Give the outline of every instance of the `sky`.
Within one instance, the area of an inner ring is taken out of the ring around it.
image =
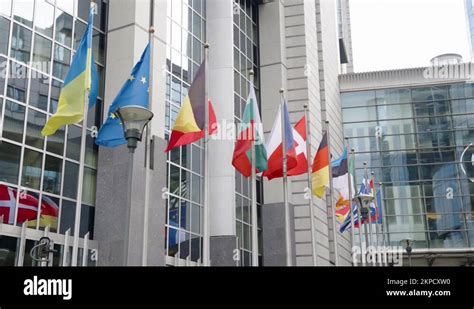
[[[470,60],[467,18],[465,14],[464,0],[349,0],[351,8],[352,38],[355,71],[359,72],[429,66],[431,58],[444,53],[456,53],[461,54],[466,62]]]

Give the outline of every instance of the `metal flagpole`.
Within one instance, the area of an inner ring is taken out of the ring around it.
[[[349,139],[347,137],[345,138],[346,142],[346,150],[348,154],[347,159],[348,175],[348,179],[349,199],[349,212],[351,223],[351,246],[353,247],[355,243],[354,224],[353,211],[352,207],[353,201],[352,190],[352,186],[350,164],[353,153],[350,149],[349,143]]]
[[[146,128],[145,153],[145,181],[145,200],[143,220],[143,233],[142,256],[142,266],[147,266],[148,245],[148,228],[149,226],[148,221],[150,200],[150,171],[152,168],[151,163],[153,159],[150,155],[154,152],[150,149],[155,145],[151,143],[152,135],[151,127],[153,123],[150,121]],[[148,100],[149,110],[153,110],[153,71],[154,39],[154,0],[150,0],[150,17],[149,40],[149,52],[150,54],[148,90]]]
[[[292,249],[290,227],[290,211],[288,199],[288,189],[287,166],[287,160],[285,152],[286,145],[285,140],[285,121],[283,109],[283,106],[281,106],[282,112],[281,111],[282,123],[282,144],[283,154],[282,158],[283,164],[283,193],[284,197],[285,217],[285,228],[286,250],[286,256],[287,266],[292,266]],[[283,105],[284,99],[284,89],[280,89],[281,99],[281,105]]]
[[[252,130],[251,153],[251,174],[252,196],[252,207],[251,205],[252,223],[252,266],[259,266],[258,255],[258,226],[257,197],[256,174],[255,168],[256,164],[255,151],[255,126],[252,125]],[[254,72],[250,70],[250,87],[254,87]],[[257,102],[252,102],[255,104]]]
[[[385,220],[384,215],[385,211],[384,207],[383,192],[383,184],[381,181],[379,184],[379,188],[381,196],[381,205],[380,209],[381,223],[382,243],[384,247],[384,257],[383,259],[386,266],[387,264],[387,253],[385,248],[386,246],[386,241],[384,225]]]
[[[209,198],[208,194],[209,188],[209,166],[208,162],[209,126],[209,81],[208,83],[209,75],[208,69],[209,51],[210,45],[206,42],[204,46],[205,50],[205,106],[204,141],[204,200],[203,233],[203,262],[204,266],[210,266],[210,240],[209,217]]]
[[[372,221],[370,206],[370,202],[369,204],[368,211],[368,228],[370,237],[369,246],[372,246],[373,240]],[[367,189],[367,185],[368,185],[370,189],[370,184],[369,180],[368,175],[367,162],[365,165],[365,171],[366,191]],[[374,267],[376,265],[375,258],[374,260],[372,256],[372,263]]]
[[[363,244],[362,231],[362,229],[361,208],[356,205],[357,210],[358,230],[359,245],[362,251]],[[354,171],[354,175],[352,176],[354,181],[354,190],[356,190],[355,186],[356,186],[357,183],[356,178],[355,168]],[[362,262],[362,266],[365,266],[365,257],[364,253],[361,252]],[[354,234],[355,232],[355,218],[352,219],[354,219],[352,224],[354,228]],[[351,149],[351,155],[353,156],[355,153],[355,149]],[[356,195],[356,192],[354,192],[354,195]]]
[[[81,215],[82,201],[83,187],[84,171],[85,159],[87,127],[88,112],[89,106],[89,98],[90,90],[86,90],[84,94],[84,111],[83,115],[81,139],[80,156],[79,166],[78,185],[77,194],[75,215],[74,234],[73,242],[72,259],[71,266],[77,266],[78,252],[79,238]],[[93,10],[93,15],[97,14],[95,2],[94,4],[91,0],[90,6]]]
[[[314,208],[313,204],[312,183],[311,148],[310,122],[309,115],[309,108],[308,104],[304,104],[304,113],[306,124],[305,122],[306,130],[306,152],[307,166],[308,170],[307,173],[309,193],[309,204],[310,222],[311,236],[312,246],[313,266],[317,266],[317,243],[316,234],[317,232],[315,228],[314,219]]]
[[[374,189],[372,193],[372,194],[374,198],[374,204],[376,212],[375,227],[375,231],[376,239],[375,244],[376,242],[376,249],[378,260],[378,261],[382,267],[381,253],[379,249],[379,235],[378,212],[378,204],[376,196],[375,183],[375,174],[372,170],[371,174],[371,178],[374,185]]]
[[[370,245],[368,228],[367,224],[367,220],[366,218],[362,218],[365,220],[363,220],[365,240],[364,251],[365,251],[364,256],[365,254],[365,258],[367,261],[367,250]],[[366,180],[367,162],[365,162],[363,163],[364,167],[364,176],[363,180],[364,184],[364,189],[367,183]],[[361,203],[361,208],[364,208],[364,213],[365,215],[367,209]],[[370,217],[370,208],[369,211],[368,217]],[[365,195],[365,192],[361,192],[364,193]],[[367,189],[363,190],[366,191],[366,190]]]
[[[336,213],[336,209],[334,203],[333,189],[332,176],[331,157],[330,136],[330,132],[329,121],[325,120],[326,128],[327,144],[328,150],[329,172],[330,197],[330,206],[333,212],[332,223],[334,238],[334,246],[335,262],[335,266],[339,266],[338,246],[337,235]]]

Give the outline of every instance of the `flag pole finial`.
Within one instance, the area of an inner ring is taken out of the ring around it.
[[[304,106],[304,109],[306,109],[308,108],[308,104],[304,104],[303,108]]]
[[[150,26],[149,31],[150,35],[151,34],[155,33],[155,27],[154,26]]]
[[[250,76],[253,76],[254,75],[254,71],[252,70],[250,70],[249,73]]]
[[[210,44],[206,42],[204,45],[205,50],[206,49],[209,49],[210,48]]]
[[[367,166],[368,162],[367,164],[367,161],[364,161],[363,164],[365,166]]]
[[[284,89],[282,88],[278,91],[282,94],[284,93]]]
[[[325,124],[327,124],[328,126],[329,122],[328,119],[327,121],[326,119]]]

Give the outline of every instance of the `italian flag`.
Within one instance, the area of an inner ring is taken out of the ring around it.
[[[247,101],[242,121],[239,127],[233,157],[232,164],[244,177],[250,177],[252,172],[251,151],[252,143],[255,143],[255,169],[258,174],[267,170],[267,153],[264,140],[263,128],[258,108],[257,100],[253,86],[252,85]]]

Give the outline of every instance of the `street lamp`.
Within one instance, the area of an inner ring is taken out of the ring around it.
[[[128,266],[129,227],[130,225],[130,212],[132,204],[131,192],[132,188],[133,161],[135,149],[137,148],[138,141],[141,141],[144,129],[149,122],[154,116],[152,112],[145,107],[131,105],[122,107],[116,110],[114,114],[120,119],[124,129],[124,135],[127,142],[127,147],[129,150],[128,177],[128,181],[127,194],[128,204],[126,207],[124,249],[124,266]]]

